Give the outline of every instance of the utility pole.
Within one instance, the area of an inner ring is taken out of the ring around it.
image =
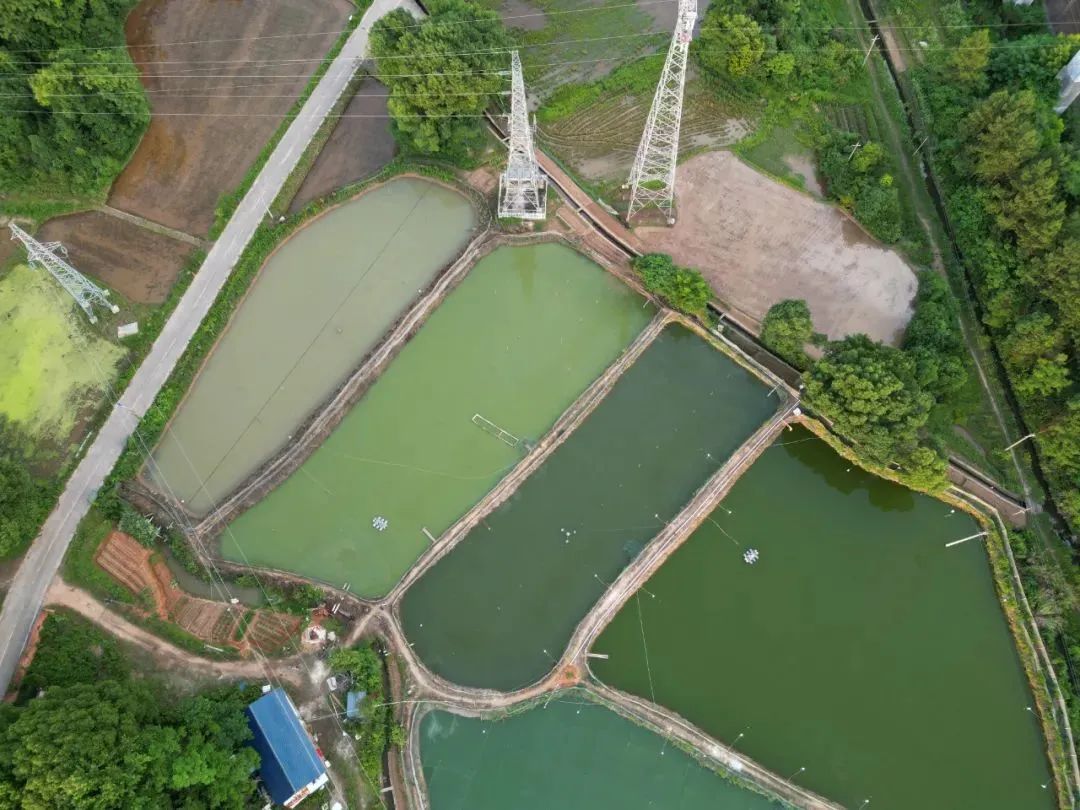
[[[539,170],[535,156],[519,53],[515,49],[511,54],[511,111],[509,119],[509,154],[507,168],[500,176],[498,217],[509,218],[528,220],[543,220],[546,216],[546,179]]]
[[[879,35],[875,34],[869,46],[863,61],[863,66],[865,66],[874,47],[880,39]]]
[[[848,157],[846,162],[850,162],[854,155],[857,150],[862,146],[861,141],[854,144]]]
[[[30,264],[46,270],[74,299],[86,314],[92,324],[98,322],[92,308],[96,304],[107,309],[115,315],[120,309],[108,299],[108,291],[97,286],[64,260],[68,253],[60,242],[40,243],[11,221],[9,225],[13,239],[21,242],[26,250]]]
[[[631,190],[627,219],[628,224],[636,212],[653,205],[666,213],[668,225],[674,224],[673,200],[688,52],[697,16],[696,0],[679,0],[678,16],[661,77],[656,90],[628,183]]]

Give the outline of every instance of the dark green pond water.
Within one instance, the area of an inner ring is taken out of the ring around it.
[[[767,810],[780,806],[711,772],[661,738],[605,708],[572,694],[503,721],[483,721],[434,710],[423,718],[421,729],[421,754],[432,810],[703,810]]]
[[[573,630],[609,583],[724,461],[774,411],[777,401],[758,380],[684,327],[669,326],[626,373],[588,419],[512,497],[467,536],[462,543],[408,590],[401,606],[405,630],[419,655],[436,672],[460,684],[509,690],[534,681],[546,673],[561,654]]]
[[[854,468],[806,431],[789,431],[747,472],[706,524],[653,576],[598,639],[593,651],[610,654],[610,660],[592,660],[593,670],[604,682],[668,706],[721,740],[732,742],[743,732],[737,747],[781,775],[797,774],[796,780],[853,809],[870,797],[873,810],[1033,810],[1053,807],[1049,773],[1037,720],[1027,709],[1032,699],[994,589],[984,547],[977,540],[946,549],[943,544],[978,532],[975,522],[938,501],[918,495]],[[747,546],[760,550],[760,562],[749,567],[741,557]]]

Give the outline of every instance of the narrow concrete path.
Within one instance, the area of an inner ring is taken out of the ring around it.
[[[140,216],[115,208],[106,204],[102,204],[96,209],[100,212],[131,223],[155,233],[169,237],[175,240],[184,242],[203,249],[209,249],[213,243],[193,236],[184,232],[157,223]]]
[[[70,477],[54,509],[26,555],[0,612],[0,692],[6,691],[50,583],[57,572],[74,532],[134,431],[139,420],[154,401],[264,217],[267,205],[275,198],[314,135],[355,72],[359,60],[367,53],[369,33],[374,22],[394,8],[410,5],[404,0],[375,0],[291,124],[212,249],[150,351]]]

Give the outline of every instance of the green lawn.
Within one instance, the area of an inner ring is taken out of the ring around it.
[[[61,441],[71,432],[80,411],[98,404],[102,391],[112,378],[125,350],[93,333],[82,312],[78,311],[67,294],[48,276],[25,265],[16,265],[0,282],[0,415],[35,439]]]

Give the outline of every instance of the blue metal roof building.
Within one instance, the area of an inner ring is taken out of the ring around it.
[[[325,764],[300,720],[297,710],[284,690],[277,687],[249,705],[245,712],[254,737],[250,744],[259,753],[261,760],[259,772],[263,783],[272,800],[277,804],[292,807],[328,782]]]

